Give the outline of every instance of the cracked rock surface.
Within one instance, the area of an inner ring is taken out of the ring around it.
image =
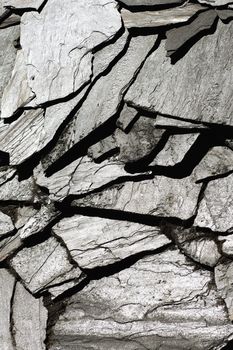
[[[0,350],[230,350],[233,346],[233,128],[233,76],[232,63],[233,5],[227,0],[191,0],[109,0],[0,0],[0,289]]]

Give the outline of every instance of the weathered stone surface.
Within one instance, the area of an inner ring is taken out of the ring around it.
[[[113,152],[115,149],[117,152],[117,146],[116,141],[113,135],[111,135],[103,139],[97,143],[88,148],[88,155],[93,159],[97,161],[102,157],[110,152]]]
[[[58,278],[60,283],[62,279],[66,280],[66,274],[71,272],[75,267],[69,262],[66,250],[60,244],[55,238],[49,238],[48,240],[35,246],[29,248],[25,248],[17,253],[10,261],[11,265],[22,279],[25,285],[32,293],[36,293],[44,289],[57,283]],[[81,270],[80,273],[81,276]]]
[[[12,71],[15,63],[16,54],[16,50],[14,46],[14,42],[19,36],[19,29],[18,25],[13,27],[3,29],[5,30],[0,30],[0,78],[1,76],[0,83],[0,106],[3,92],[11,76]]]
[[[136,117],[138,113],[135,109],[125,104],[122,110],[118,119],[117,120],[116,124],[121,130],[126,131],[126,130]]]
[[[21,43],[27,62],[28,77],[29,85],[36,95],[34,103],[38,104],[64,97],[76,91],[89,81],[92,73],[92,49],[112,38],[121,27],[121,22],[120,15],[117,10],[115,1],[108,2],[107,0],[80,0],[82,1],[70,0],[64,2],[60,0],[50,0],[41,13],[25,13],[22,18],[21,35]],[[54,25],[54,19],[56,19],[56,25]],[[33,33],[31,28],[34,28]]]
[[[150,164],[152,166],[158,165],[161,166],[173,166],[181,162],[186,154],[192,146],[196,140],[199,135],[199,134],[192,133],[188,133],[186,134],[181,134],[171,135],[168,140],[163,149],[157,154],[155,158]]]
[[[181,254],[174,249],[163,253],[141,259],[134,265],[112,276],[92,282],[75,296],[71,298],[65,312],[60,318],[54,328],[50,341],[50,350],[59,349],[65,350],[79,348],[89,348],[105,350],[127,349],[147,349],[154,350],[158,348],[165,350],[171,349],[178,350],[189,349],[196,350],[219,349],[219,343],[231,336],[233,328],[226,315],[223,303],[213,288],[209,290],[209,284],[212,278],[211,272],[197,269]]]
[[[121,14],[124,24],[128,28],[134,28],[155,27],[173,24],[181,23],[186,22],[199,11],[206,9],[198,4],[187,4],[186,6],[176,7],[169,9],[162,10],[158,11],[152,11],[132,12],[128,10],[124,9],[121,10]]]
[[[37,9],[43,4],[44,0],[3,0],[3,6],[6,7],[12,7],[18,9]]]
[[[176,28],[171,29],[166,32],[166,36],[167,38],[165,47],[167,51],[167,56],[170,56],[185,44],[185,43],[196,35],[211,28],[214,22],[217,17],[217,13],[213,10],[208,10],[210,11],[205,11],[198,14],[197,18],[195,18],[192,22],[187,25]]]
[[[233,285],[232,281],[233,271],[233,264],[232,260],[226,259],[225,259],[215,267],[215,281],[219,295],[223,298],[227,306],[229,319],[232,321],[233,319],[233,289],[232,285]]]
[[[14,300],[13,298],[12,317],[14,338],[16,345],[17,349],[21,350],[45,350],[45,345],[47,322],[47,309],[44,307],[42,298],[36,299],[19,283],[17,283],[15,289]]]
[[[215,10],[220,19],[224,21],[225,20],[227,20],[233,17],[233,13],[232,9],[220,9],[216,8]]]
[[[182,179],[173,179],[162,176],[158,176],[150,180],[146,180],[138,182],[126,182],[119,186],[114,186],[99,193],[94,194],[78,200],[73,200],[72,205],[83,206],[91,206],[101,208],[120,210],[129,212],[165,217],[176,217],[183,220],[186,220],[190,218],[195,214],[199,193],[201,188],[201,184],[195,184],[193,178],[189,177]]]
[[[196,219],[195,220],[194,225],[211,229],[212,231],[231,232],[233,227],[232,217],[233,213],[232,189],[233,183],[233,174],[226,177],[211,181],[208,185],[204,193],[203,199],[201,200]]]
[[[0,269],[0,307],[1,311],[0,324],[0,340],[1,348],[4,350],[13,350],[15,349],[13,345],[13,337],[10,330],[10,325],[11,305],[11,301],[14,291],[15,280],[13,276],[5,269]]]
[[[25,60],[25,56],[22,50],[18,50],[16,58],[15,63],[11,78],[3,92],[1,110],[1,116],[4,120],[10,117],[16,112],[17,112],[20,107],[24,107],[27,103],[33,99],[34,95],[33,91],[30,88],[27,78],[27,68]]]
[[[160,45],[159,48],[152,53],[146,61],[136,80],[127,93],[125,98],[126,102],[130,103],[136,106],[140,106],[151,111],[192,120],[232,125],[233,106],[230,101],[232,100],[232,91],[231,86],[233,86],[231,70],[233,65],[233,56],[230,49],[229,44],[231,40],[233,29],[233,22],[226,24],[219,22],[217,29],[214,34],[202,38],[174,65],[172,65],[169,58],[165,58],[166,54],[163,41]],[[225,67],[224,72],[221,66]]]
[[[12,256],[12,254],[22,246],[22,241],[18,233],[15,234],[15,235],[5,238],[0,241],[0,262],[1,262]]]
[[[49,204],[51,205],[42,205],[41,209],[34,215],[33,216],[29,218],[28,222],[19,230],[20,237],[22,240],[34,235],[38,234],[40,232],[47,226],[52,223],[53,220],[57,217],[58,217],[59,213],[55,208],[53,204]]]
[[[232,1],[230,0],[198,0],[199,3],[210,5],[215,7],[216,6],[222,6],[226,5],[230,3],[232,3]]]
[[[32,206],[18,206],[16,212],[16,217],[14,222],[15,226],[18,230],[22,228],[23,226],[27,224],[27,223],[30,219],[32,217],[38,212],[38,209],[36,209]]]
[[[131,222],[93,217],[76,215],[72,217],[63,219],[53,227],[53,232],[63,240],[67,246],[73,258],[81,268],[95,268],[93,267],[108,265],[135,254],[143,251],[154,250],[170,243],[170,240],[163,234],[161,234],[159,227],[153,227]]]
[[[1,14],[0,17],[0,29],[4,29],[12,26],[16,26],[16,25],[20,24],[20,20],[21,18],[20,16],[15,14],[11,14],[11,16],[10,14],[8,18],[8,14],[4,20],[1,18]],[[5,11],[9,11],[11,10],[7,10]],[[18,39],[17,37],[16,40]],[[13,70],[13,67],[12,68]]]
[[[119,129],[116,129],[114,136],[116,140],[116,143],[120,150],[119,154],[118,159],[124,162],[131,162],[136,161],[150,154],[152,150],[156,147],[160,140],[165,130],[154,128],[154,120],[147,117],[141,116],[134,124],[128,134]]]
[[[121,2],[122,3],[128,6],[148,6],[165,5],[182,3],[184,1],[182,0],[120,0]]]
[[[0,167],[0,186],[7,182],[8,181],[12,178],[13,178],[16,172],[16,169],[9,167]]]
[[[92,159],[86,156],[75,161],[49,177],[44,176],[43,173],[39,173],[36,179],[38,185],[48,188],[51,200],[61,200],[70,195],[79,195],[90,192],[99,188],[119,178],[130,175],[124,169],[124,163],[116,160],[106,160],[99,164],[94,163]]]
[[[170,116],[168,117],[160,115],[157,115],[155,121],[155,126],[161,128],[169,128],[188,129],[205,129],[208,128],[201,123],[195,123],[191,121],[184,120],[171,117]]]
[[[0,213],[0,238],[14,230],[14,226],[11,217],[1,212]]]
[[[0,198],[1,201],[12,201],[29,202],[33,203],[38,201],[37,192],[36,194],[34,179],[31,177],[26,180],[20,181],[18,179],[18,175],[14,176],[12,180],[8,181],[1,185]]]
[[[233,235],[229,235],[225,236],[218,236],[218,239],[221,243],[221,250],[223,254],[228,256],[232,258],[233,256]]]
[[[25,111],[22,116],[12,123],[7,126],[0,134],[0,150],[10,153],[10,165],[17,165],[21,163],[27,159],[33,154],[39,150],[40,146],[40,137],[44,130],[44,123],[45,119],[43,109],[37,109],[35,110]]]
[[[233,151],[230,149],[226,147],[217,146],[212,148],[211,148],[209,152],[207,153],[194,170],[194,173],[197,180],[202,180],[206,178],[224,174],[229,172],[233,170]]]

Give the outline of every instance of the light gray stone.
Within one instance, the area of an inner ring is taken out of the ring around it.
[[[48,313],[46,308],[44,307],[42,298],[36,299],[18,282],[15,288],[12,311],[12,319],[13,325],[14,339],[16,344],[16,348],[20,350],[45,350],[45,344],[47,323],[47,319]]]
[[[0,241],[0,262],[2,262],[13,255],[13,253],[21,247],[23,243],[22,242],[18,233],[14,234],[16,235],[10,236],[5,238]]]
[[[36,293],[51,286],[56,285],[58,278],[59,282],[66,280],[67,276],[66,275],[70,273],[76,268],[69,262],[67,252],[56,239],[51,237],[46,241],[29,248],[25,248],[20,251],[10,260],[10,264],[22,279],[25,285],[32,293]]]
[[[214,6],[218,7],[216,6],[222,6],[232,3],[232,1],[230,0],[198,0],[199,3],[204,4],[210,5],[216,7]]]
[[[35,187],[34,179],[31,177],[25,180],[19,181],[18,179],[18,175],[16,175],[10,181],[6,181],[5,183],[1,185],[0,198],[1,201],[12,201],[29,202],[33,203],[38,201],[38,197],[36,192]]]
[[[178,4],[183,2],[183,0],[121,0],[121,4],[122,3],[128,6],[152,6],[163,5]]]
[[[142,349],[185,350],[189,349],[198,350],[220,349],[233,334],[233,326],[227,318],[223,302],[218,296],[214,288],[209,287],[212,277],[212,272],[198,269],[176,250],[168,250],[167,252],[145,257],[129,268],[123,270],[111,276],[90,282],[84,289],[71,298],[65,311],[53,328],[49,344],[49,350],[65,350],[78,349],[113,350],[122,349],[127,350]]]
[[[137,110],[125,104],[121,112],[119,117],[116,122],[116,124],[121,130],[126,131],[126,130],[136,117],[138,114]]]
[[[37,175],[35,174],[37,184],[44,187],[48,188],[51,200],[61,201],[62,200],[69,195],[81,195],[97,189],[115,180],[125,176],[131,176],[124,169],[124,163],[116,160],[106,160],[99,164],[94,163],[90,157],[84,156],[65,167],[48,178],[41,171]]]
[[[15,278],[5,269],[0,269],[0,307],[1,311],[0,324],[0,340],[1,348],[4,350],[13,350],[15,349],[13,345],[13,337],[11,333],[10,327],[11,307],[11,302],[14,291],[15,282]]]
[[[113,152],[114,150],[117,151],[117,146],[116,141],[113,134],[103,139],[97,143],[88,148],[88,155],[93,159],[96,161],[98,161],[100,157],[102,157],[112,151]]]
[[[170,136],[163,149],[157,154],[155,158],[150,164],[152,166],[158,165],[161,166],[173,166],[181,162],[186,154],[193,145],[199,135],[198,133],[188,133],[186,134],[180,134],[170,135]]]
[[[11,217],[7,215],[2,212],[0,212],[0,238],[8,234],[14,230],[14,226]]]
[[[94,268],[99,266],[103,266],[114,263],[118,261],[140,252],[158,249],[171,242],[165,235],[160,232],[160,228],[131,222],[92,217],[76,215],[69,218],[63,219],[53,227],[53,232],[62,239],[68,248],[73,258],[81,268]]]
[[[16,58],[14,68],[12,72],[11,78],[8,83],[4,90],[2,98],[1,111],[1,118],[6,119],[12,117],[19,109],[23,107],[34,98],[34,94],[30,87],[28,83],[27,76],[27,68],[25,59],[25,55],[22,50],[18,50]]]
[[[13,27],[5,28],[4,30],[0,30],[0,78],[1,76],[0,85],[0,104],[1,106],[2,95],[4,90],[7,85],[12,73],[14,67],[16,56],[16,50],[13,44],[15,40],[17,40],[19,36],[20,32],[19,30],[19,26],[15,26]]]
[[[126,94],[125,101],[136,106],[140,106],[151,111],[182,118],[211,123],[216,123],[232,125],[233,106],[230,101],[232,100],[232,88],[233,84],[231,71],[233,66],[233,56],[229,47],[231,40],[233,29],[233,22],[226,24],[219,22],[216,30],[214,34],[203,37],[174,65],[172,65],[169,58],[165,58],[166,54],[163,41],[160,45],[147,59],[136,80]]]
[[[222,21],[227,20],[228,20],[233,17],[233,13],[232,8],[226,9],[220,9],[216,8],[215,10],[217,14]]]
[[[6,7],[10,7],[18,9],[36,9],[36,10],[43,4],[44,0],[3,0],[3,6]]]
[[[193,4],[189,3],[185,6],[175,7],[170,9],[166,9],[157,11],[152,11],[132,12],[128,10],[124,9],[121,10],[121,14],[124,24],[126,28],[137,28],[152,27],[156,27],[187,22],[188,20],[198,12],[204,9],[203,7],[198,4]]]
[[[223,298],[226,304],[229,318],[232,322],[233,318],[233,283],[232,279],[233,273],[233,261],[228,259],[225,259],[222,261],[216,266],[215,271],[215,281],[219,295]]]
[[[21,35],[21,43],[25,57],[27,57],[28,82],[32,90],[36,95],[34,103],[39,104],[65,97],[81,88],[90,80],[92,72],[92,61],[93,55],[91,52],[95,47],[109,40],[118,32],[121,27],[121,20],[120,15],[117,10],[115,1],[99,0],[83,0],[79,1],[73,0],[64,1],[60,0],[50,0],[46,5],[41,13],[26,13],[22,16]],[[56,20],[56,26],[54,23],[54,17]]]
[[[218,239],[221,243],[221,250],[223,254],[229,256],[231,259],[233,256],[233,235],[229,235],[225,236],[218,236]]]
[[[120,185],[111,187],[101,192],[90,195],[72,202],[72,206],[90,206],[99,208],[112,209],[134,213],[165,217],[175,217],[184,220],[190,219],[195,214],[201,186],[200,184],[195,184],[193,177],[189,177],[182,179],[174,179],[161,176],[157,176],[150,180],[145,180],[138,182],[126,182]]]
[[[233,202],[232,200],[233,174],[226,177],[211,181],[208,185],[204,193],[203,199],[201,201],[198,210],[197,216],[194,223],[195,226],[212,229],[210,230],[214,231],[227,232],[232,232],[233,224]]]
[[[164,116],[160,115],[157,115],[155,121],[155,126],[161,128],[169,128],[188,129],[206,129],[207,127],[200,123],[194,123],[191,121],[174,118],[169,116],[169,117]]]

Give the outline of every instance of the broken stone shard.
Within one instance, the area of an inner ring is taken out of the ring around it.
[[[205,129],[208,128],[201,123],[195,123],[192,121],[185,120],[174,118],[170,116],[169,117],[160,115],[157,115],[155,121],[155,125],[156,127],[169,129],[170,128],[175,128],[179,130],[179,131],[182,129],[193,129],[193,130],[197,129],[197,130],[201,129]]]
[[[1,212],[0,213],[0,238],[8,234],[14,230],[14,226],[11,217]]]
[[[117,127],[124,131],[126,131],[126,130],[130,125],[136,118],[138,114],[137,110],[125,104],[121,112],[119,117],[116,122]]]
[[[4,8],[5,7],[10,7],[18,9],[33,9],[38,10],[41,5],[46,1],[42,0],[2,0]]]
[[[30,87],[36,96],[34,103],[38,105],[53,100],[63,98],[83,87],[91,79],[92,69],[92,60],[93,56],[92,51],[95,47],[108,41],[121,29],[121,20],[119,12],[117,10],[115,1],[99,0],[69,0],[64,2],[60,0],[49,0],[41,13],[30,12],[26,13],[22,16],[21,34],[21,43],[24,54],[26,58],[28,80]]]
[[[31,177],[25,180],[19,181],[18,179],[18,175],[17,175],[8,181],[7,181],[1,185],[0,197],[0,201],[10,201],[27,202],[34,203],[38,201],[38,197],[35,188],[35,183],[33,178]]]
[[[128,28],[139,28],[152,27],[156,27],[186,22],[199,11],[206,9],[198,4],[187,4],[186,6],[176,7],[169,9],[162,10],[158,11],[152,11],[132,12],[128,10],[124,9],[121,10],[121,14],[124,24]]]
[[[74,270],[74,266],[69,262],[67,252],[56,239],[51,237],[46,241],[29,248],[25,248],[18,252],[10,261],[12,267],[22,279],[25,285],[32,293],[36,293],[50,286],[56,285],[56,283],[60,283],[62,280],[66,281],[66,274]],[[58,278],[59,282],[56,282]]]
[[[231,259],[233,256],[233,235],[229,235],[225,236],[218,236],[219,243],[220,241],[221,243],[221,248],[220,248],[223,254],[230,257]]]
[[[93,207],[118,210],[132,213],[143,214],[161,217],[175,217],[184,220],[188,220],[195,214],[201,186],[200,184],[195,184],[193,177],[189,177],[182,179],[173,179],[162,176],[157,176],[150,180],[145,180],[137,182],[126,182],[122,185],[110,187],[110,188],[98,193],[93,194],[77,200],[73,200],[72,205],[75,206],[89,206]]]
[[[88,148],[88,155],[93,159],[98,162],[99,160],[100,159],[106,155],[106,156],[110,153],[108,152],[112,152],[116,153],[114,151],[118,152],[116,141],[113,134],[103,139],[97,143]]]
[[[213,276],[210,271],[197,269],[184,256],[176,250],[169,250],[162,253],[145,257],[133,265],[111,276],[90,282],[84,289],[71,298],[65,311],[52,329],[49,350],[61,349],[66,350],[73,348],[82,348],[84,343],[88,343],[88,347],[99,350],[134,349],[145,349],[153,350],[160,347],[164,349],[187,350],[187,349],[200,350],[218,349],[219,343],[224,339],[230,338],[233,328],[227,317],[222,300],[217,295],[215,289],[209,286]]]
[[[161,234],[159,227],[153,227],[131,222],[93,217],[76,215],[72,217],[63,219],[53,227],[53,232],[62,239],[67,246],[73,258],[81,268],[91,268],[108,265],[140,252],[154,250],[163,247],[171,242],[164,234]]]
[[[36,299],[18,282],[15,287],[15,291],[13,301],[12,316],[14,339],[18,349],[31,350],[45,350],[45,344],[47,323],[47,319],[48,313],[46,308],[44,307],[42,298]]]
[[[210,5],[215,7],[216,6],[222,6],[226,5],[230,3],[232,3],[232,1],[230,0],[198,0],[199,3]]]
[[[194,225],[199,227],[212,229],[210,230],[214,231],[226,232],[232,232],[233,224],[232,220],[233,210],[232,194],[233,178],[233,174],[219,179],[217,179],[209,182],[199,206],[197,216],[195,220]]]
[[[230,73],[233,65],[233,57],[228,43],[230,42],[233,30],[233,21],[226,25],[219,21],[217,28],[214,34],[203,37],[194,45],[190,49],[190,50],[172,66],[170,58],[165,58],[166,54],[163,41],[160,45],[147,59],[136,80],[127,93],[125,97],[125,101],[136,106],[139,106],[151,111],[182,118],[211,123],[216,123],[232,125],[233,106],[231,102],[232,96],[232,79],[233,75]],[[224,71],[221,69],[222,65],[225,67]]]

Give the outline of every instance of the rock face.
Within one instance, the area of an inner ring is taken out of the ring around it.
[[[233,225],[232,221],[233,211],[233,102],[232,59],[233,4],[224,0],[118,0],[0,0],[0,350],[230,350],[233,343]]]

